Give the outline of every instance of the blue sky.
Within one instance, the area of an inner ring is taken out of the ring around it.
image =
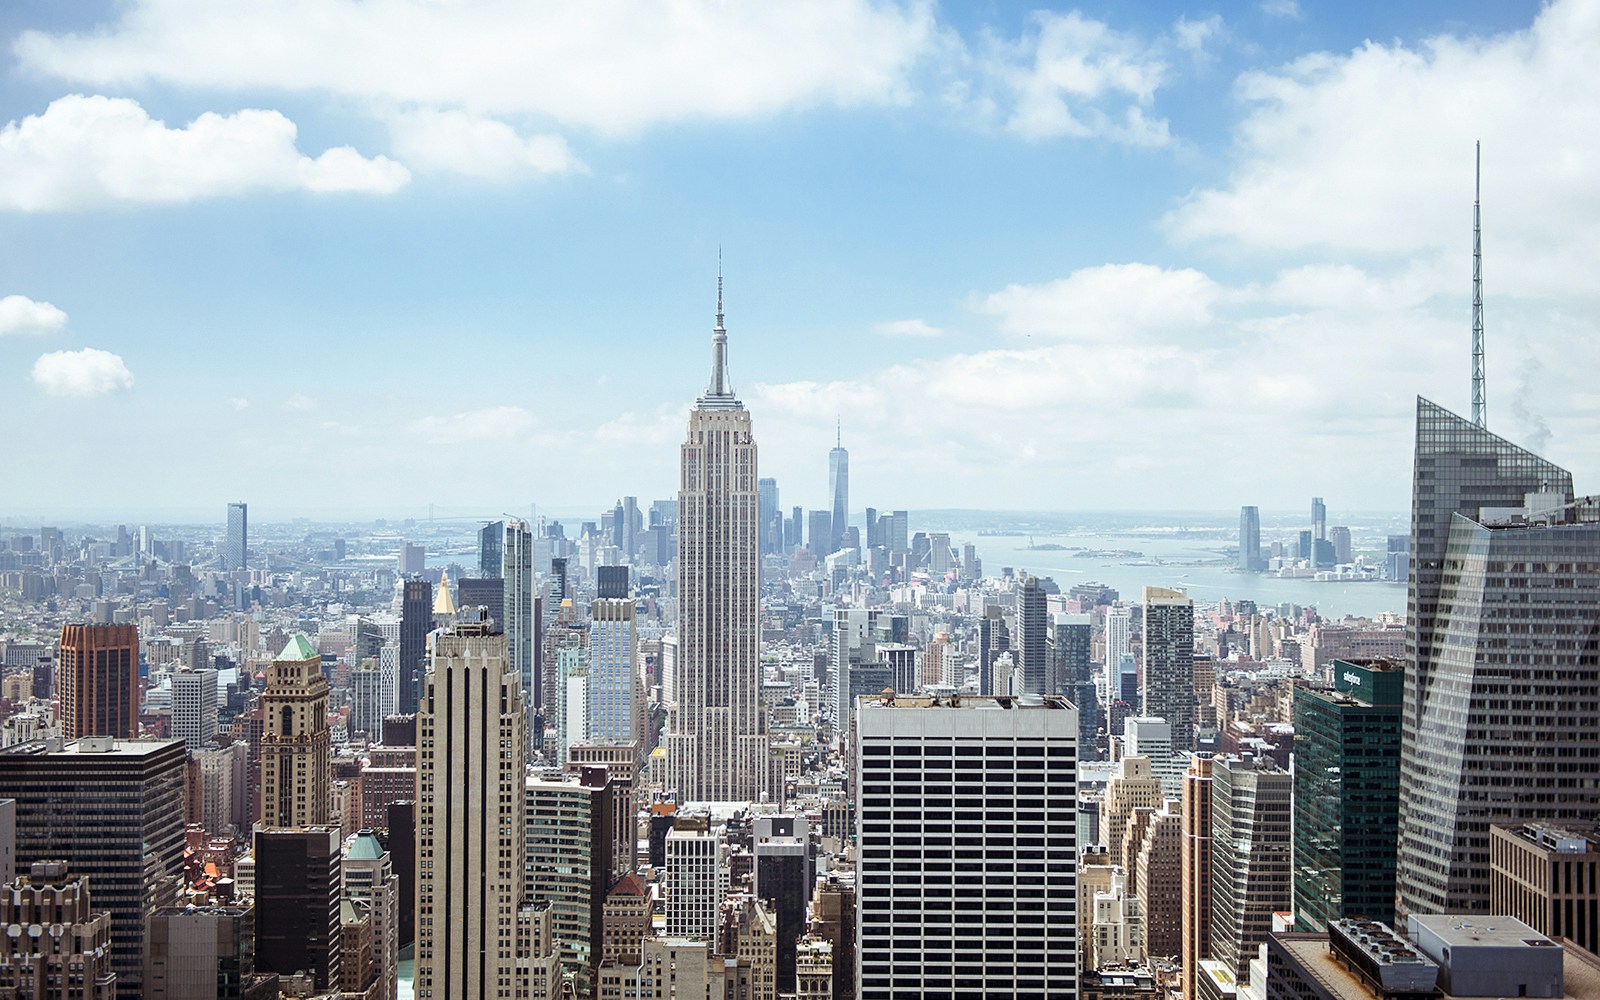
[[[1490,427],[1574,469],[1580,490],[1600,478],[1596,260],[1600,260],[1600,6],[1593,2],[1160,4],[1057,7],[832,0],[804,5],[282,0],[245,6],[190,0],[132,0],[116,4],[13,3],[0,8],[0,413],[8,430],[1,510],[203,508],[246,497],[260,519],[311,509],[568,509],[673,493],[685,410],[706,380],[718,247],[723,253],[734,384],[754,413],[763,473],[777,476],[785,505],[822,506],[836,413],[852,453],[853,506],[1045,508],[1299,507],[1314,493],[1347,510],[1405,506],[1414,395],[1467,409],[1473,139],[1483,139]]]

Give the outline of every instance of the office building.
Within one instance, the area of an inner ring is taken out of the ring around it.
[[[763,477],[758,480],[758,505],[760,532],[760,551],[762,555],[781,554],[785,549],[783,523],[777,482],[775,478]]]
[[[117,996],[125,1000],[144,997],[143,970],[148,918],[156,909],[176,904],[183,875],[187,751],[179,740],[119,741],[102,736],[69,741],[34,740],[0,750],[0,799],[15,799],[16,864],[19,871],[38,861],[64,860],[72,874],[89,878],[95,907],[111,912],[112,968],[117,978]]]
[[[0,888],[0,990],[0,995],[33,1000],[108,1000],[116,995],[116,976],[112,966],[112,922],[110,912],[94,907],[87,876],[71,872],[64,861],[35,861],[27,873]]]
[[[402,582],[401,622],[398,650],[399,689],[398,693],[399,713],[405,715],[416,715],[423,677],[427,668],[427,637],[433,626],[433,611],[434,599],[432,583],[421,579],[407,579]]]
[[[1181,804],[1182,842],[1181,868],[1182,888],[1181,915],[1181,942],[1182,996],[1187,999],[1197,997],[1199,963],[1210,954],[1212,902],[1212,862],[1213,758],[1201,753],[1191,759],[1189,767],[1183,778]]]
[[[560,942],[562,968],[578,982],[589,983],[603,937],[605,899],[615,881],[615,793],[604,767],[587,766],[564,780],[528,779],[525,784],[527,849],[525,895],[529,903],[549,905],[553,938]]]
[[[372,830],[363,829],[347,838],[341,863],[345,899],[361,907],[372,923],[372,950],[382,981],[377,1000],[396,1000],[398,986],[400,939],[399,884],[394,868],[391,852],[386,849]]]
[[[976,995],[986,997],[1075,996],[1077,992],[1077,720],[1070,702],[1054,696],[1032,699],[963,698],[954,706],[929,697],[865,697],[857,705],[858,744],[853,777],[860,796],[856,876],[860,888],[856,992],[858,1000]]]
[[[757,453],[749,413],[733,393],[726,367],[727,334],[724,327],[719,280],[718,318],[713,333],[713,363],[710,384],[691,412],[686,439],[681,449],[681,485],[678,504],[678,676],[676,709],[669,718],[665,740],[670,786],[681,800],[754,801],[760,794],[766,769],[767,739],[760,705]]]
[[[876,694],[888,687],[904,690],[915,689],[896,683],[893,663],[879,657],[878,630],[880,612],[872,608],[834,608],[833,655],[829,676],[831,691],[829,714],[834,733],[841,735],[849,733],[856,698],[864,694]],[[906,655],[902,653],[897,661],[904,670]]]
[[[1528,924],[1542,934],[1557,940],[1566,939],[1593,954],[1600,954],[1600,866],[1600,841],[1593,832],[1581,832],[1535,823],[1491,826],[1491,911],[1497,914],[1507,914]]]
[[[1212,903],[1209,953],[1241,982],[1248,980],[1248,965],[1270,933],[1274,914],[1290,910],[1292,898],[1292,870],[1291,777],[1269,757],[1218,756],[1212,759],[1211,879]]]
[[[1105,606],[1105,677],[1101,700],[1108,706],[1114,702],[1127,700],[1123,696],[1120,672],[1124,658],[1132,658],[1132,636],[1131,607],[1118,603]]]
[[[1137,810],[1154,810],[1163,802],[1160,782],[1152,775],[1150,758],[1140,756],[1124,756],[1107,782],[1101,805],[1100,838],[1109,848],[1113,864],[1126,871],[1130,870],[1135,859],[1126,853],[1126,831]]]
[[[831,543],[830,552],[845,548],[845,535],[848,523],[848,451],[842,447],[842,425],[836,438],[836,447],[829,452],[829,493],[831,500]]]
[[[729,889],[730,872],[721,827],[713,825],[707,815],[688,815],[680,813],[665,839],[666,932],[669,938],[715,941],[719,924],[720,906]]]
[[[464,622],[444,628],[431,637],[432,668],[426,675],[418,713],[416,966],[415,995],[423,1000],[480,1000],[517,995],[519,971],[518,923],[524,903],[526,845],[524,776],[527,748],[521,678],[511,666],[507,638],[482,622]]]
[[[277,975],[257,972],[255,963],[256,929],[254,903],[242,902],[236,904],[172,907],[157,910],[150,919],[149,952],[145,959],[146,1000],[273,1000],[279,996]]]
[[[1145,950],[1150,957],[1176,958],[1182,953],[1182,859],[1184,843],[1183,818],[1177,802],[1169,800],[1149,816],[1133,865],[1130,881],[1134,882],[1144,922]]]
[[[1333,920],[1355,916],[1393,924],[1395,856],[1398,829],[1400,721],[1404,674],[1399,665],[1380,660],[1356,662],[1335,659],[1333,691],[1296,687],[1293,708],[1295,754],[1294,908],[1297,931],[1323,932]]]
[[[1352,536],[1349,527],[1336,525],[1329,529],[1329,541],[1333,550],[1333,560],[1336,565],[1344,565],[1352,562]]]
[[[783,993],[794,993],[796,986],[796,959],[798,943],[807,928],[807,910],[814,881],[814,871],[811,855],[809,824],[805,817],[792,815],[756,815],[752,835],[752,852],[754,856],[754,895],[767,903],[775,920],[776,946],[776,989]]]
[[[222,569],[228,571],[248,569],[248,512],[246,502],[228,503],[227,510],[227,531],[222,554]]]
[[[527,521],[511,520],[505,523],[503,539],[502,613],[493,615],[497,621],[497,627],[505,633],[512,669],[518,674],[523,691],[524,704],[536,713],[542,705],[542,678],[536,613],[537,587],[533,554],[534,535]]]
[[[479,577],[483,579],[499,579],[502,571],[504,533],[505,521],[492,521],[484,524],[478,533]]]
[[[1265,568],[1265,562],[1261,554],[1261,541],[1259,508],[1255,506],[1242,506],[1240,512],[1237,568],[1244,572],[1257,572]]]
[[[261,695],[264,724],[260,745],[261,821],[268,828],[322,827],[331,823],[331,735],[327,725],[329,685],[321,670],[321,656],[305,634],[296,633],[268,668],[266,684]]]
[[[341,839],[338,827],[319,825],[293,828],[256,828],[253,837],[255,867],[256,969],[286,977],[298,973],[308,973],[316,990],[327,991],[339,989],[342,969],[341,930]]]
[[[633,600],[625,597],[600,597],[591,603],[588,650],[587,703],[587,735],[581,742],[644,744],[645,738],[645,694],[638,668],[638,633]],[[615,567],[621,569],[626,579],[627,567]]]
[[[137,628],[129,624],[113,625],[84,623],[64,625],[59,642],[58,676],[62,732],[67,740],[96,735],[131,740],[137,736],[140,701],[139,640]]]
[[[1060,694],[1060,691],[1050,690],[1049,621],[1047,610],[1047,595],[1038,578],[1030,575],[1024,578],[1017,590],[1015,602],[1016,633],[1013,637],[1012,650],[1023,681],[1020,693],[1039,694]]]
[[[200,750],[216,737],[218,725],[218,707],[217,670],[208,667],[200,669],[182,669],[172,675],[171,734],[174,738],[182,739],[191,752]]]
[[[1194,612],[1192,600],[1180,591],[1147,586],[1144,590],[1143,647],[1143,670],[1141,692],[1141,715],[1164,718],[1171,728],[1174,752],[1187,753],[1194,749],[1195,698],[1193,685],[1194,639]]]
[[[808,513],[806,548],[819,562],[835,551],[833,547],[832,514],[827,510],[813,510]]]
[[[1397,905],[1402,913],[1484,913],[1490,906],[1490,824],[1535,821],[1564,825],[1600,821],[1600,781],[1596,781],[1596,733],[1600,731],[1600,663],[1593,646],[1594,622],[1600,618],[1600,527],[1593,506],[1576,503],[1570,473],[1429,402],[1419,399],[1413,498],[1413,548],[1408,599],[1408,663],[1403,721]]]

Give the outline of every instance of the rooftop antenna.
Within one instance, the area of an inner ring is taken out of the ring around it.
[[[1480,206],[1481,182],[1481,140],[1475,143],[1475,193],[1473,213],[1473,291],[1472,314],[1472,423],[1479,428],[1486,427],[1485,406],[1484,338],[1482,303],[1482,260]]]

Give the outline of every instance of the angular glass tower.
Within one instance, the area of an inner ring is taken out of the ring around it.
[[[1571,473],[1426,400],[1418,399],[1407,638],[1408,666],[1404,695],[1397,903],[1401,914],[1485,911],[1490,905],[1489,825],[1535,819],[1582,822],[1600,819],[1600,527],[1593,504],[1574,504]]]

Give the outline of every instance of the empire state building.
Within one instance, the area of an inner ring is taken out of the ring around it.
[[[709,386],[689,416],[686,440],[682,446],[678,520],[677,707],[670,719],[666,739],[670,780],[680,801],[754,801],[764,789],[768,742],[760,712],[758,494],[757,449],[752,436],[751,416],[733,393],[727,376],[727,343],[719,275],[716,323],[713,333],[713,363]]]

